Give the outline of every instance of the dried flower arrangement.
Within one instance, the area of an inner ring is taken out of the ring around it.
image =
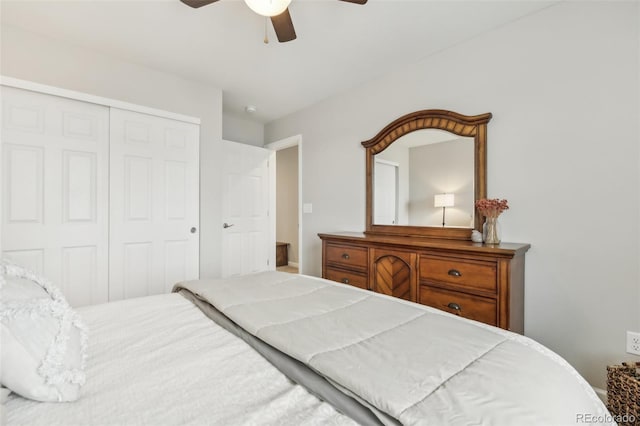
[[[509,209],[508,202],[506,199],[481,199],[476,201],[475,205],[479,212],[483,215],[488,218],[496,218],[504,211]]]

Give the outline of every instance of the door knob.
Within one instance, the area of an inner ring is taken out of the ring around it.
[[[225,222],[224,224],[223,222],[223,227],[224,229],[229,228],[235,225],[233,224],[229,224]]]
[[[195,227],[191,227],[190,231],[193,235],[194,234],[197,232],[197,228]]]

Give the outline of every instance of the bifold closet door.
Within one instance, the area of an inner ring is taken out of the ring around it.
[[[110,231],[109,300],[115,300],[168,292],[176,282],[198,278],[199,270],[199,125],[134,112],[111,108],[110,125]]]
[[[43,275],[61,289],[70,303],[77,306],[106,302],[108,297],[108,161],[109,107],[9,87],[1,86],[2,102],[2,219],[1,240],[2,256]]]

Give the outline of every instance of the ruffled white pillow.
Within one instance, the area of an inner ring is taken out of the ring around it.
[[[84,371],[87,349],[87,329],[76,312],[69,305],[58,288],[45,279],[8,261],[2,260],[0,264],[0,314],[1,336],[0,383],[14,392],[26,398],[42,401],[54,402],[73,401],[79,397],[81,387],[85,381]]]

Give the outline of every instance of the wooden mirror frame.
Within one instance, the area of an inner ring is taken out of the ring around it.
[[[486,161],[487,123],[492,119],[492,114],[488,113],[474,116],[467,116],[447,110],[430,109],[418,111],[402,116],[385,127],[373,138],[361,143],[366,149],[366,233],[383,235],[408,236],[462,240],[469,240],[472,228],[456,228],[421,226],[389,225],[373,225],[373,180],[374,156],[381,152],[400,137],[417,130],[424,129],[438,129],[447,131],[461,136],[474,138],[474,203],[479,199],[486,198]],[[474,228],[482,233],[482,215],[474,208]]]

